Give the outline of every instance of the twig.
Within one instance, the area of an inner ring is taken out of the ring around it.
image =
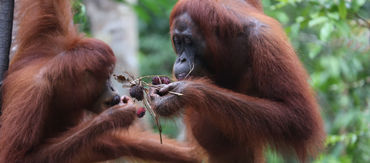
[[[354,15],[361,20],[368,26],[365,27],[370,28],[370,21],[369,21],[361,16],[357,13],[354,14]]]
[[[194,69],[194,64],[193,62],[192,67],[185,77],[184,79],[185,79],[191,74]],[[189,64],[190,64],[190,63],[189,62]]]
[[[181,93],[170,91],[168,93],[180,96],[184,95]]]
[[[157,115],[153,109],[150,104],[152,103],[149,93],[149,88],[154,88],[158,90],[162,87],[143,81],[144,78],[149,78],[158,77],[159,79],[159,84],[163,84],[161,79],[159,78],[162,77],[168,77],[164,75],[149,75],[136,78],[135,77],[135,76],[127,72],[126,71],[124,75],[115,75],[115,79],[121,83],[123,83],[121,87],[129,87],[138,86],[143,88],[142,93],[144,94],[143,103],[144,107],[147,109],[150,114],[158,129],[160,138],[160,143],[162,144],[163,143],[162,138],[162,128],[160,122],[159,115]],[[170,91],[167,92],[178,96],[182,96],[183,94],[178,92]],[[192,68],[189,72],[186,77],[192,72],[194,68],[194,63]],[[124,79],[120,80],[119,77]]]
[[[143,101],[144,105],[147,107],[147,111],[148,109],[149,111],[154,118],[155,122],[159,132],[160,138],[160,143],[163,144],[162,137],[162,129],[160,123],[159,116],[155,114],[155,113],[151,107],[149,103],[150,98],[148,93],[146,89],[144,92],[146,96],[146,97]]]
[[[133,82],[147,78],[160,77],[168,77],[165,75],[148,75],[140,77],[139,77],[131,81]]]

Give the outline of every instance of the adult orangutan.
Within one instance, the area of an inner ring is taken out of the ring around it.
[[[129,127],[136,118],[136,108],[128,98],[121,98],[113,93],[109,83],[109,77],[112,72],[115,62],[115,57],[111,49],[101,41],[84,37],[78,33],[72,22],[72,13],[70,7],[70,0],[21,0],[19,4],[19,27],[17,37],[17,51],[10,65],[9,70],[3,85],[2,99],[3,97],[0,134],[0,163],[13,163],[17,162],[32,163],[59,163],[90,162],[103,161],[117,158],[121,156],[133,156],[141,159],[165,162],[191,162],[196,161],[192,156],[188,147],[176,145],[166,139],[162,146],[155,134],[140,132],[130,132],[114,134],[115,131]],[[91,119],[83,119],[85,110],[98,114]]]
[[[314,156],[321,147],[325,135],[318,105],[307,81],[307,75],[279,23],[263,13],[260,2],[256,0],[179,0],[175,6],[170,17],[170,30],[173,46],[177,56],[172,73],[179,81],[164,86],[159,90],[152,92],[152,103],[157,113],[163,116],[177,115],[182,109],[189,135],[201,149],[205,150],[210,162],[264,162],[264,151],[268,146],[285,155],[293,155],[303,162]],[[181,92],[182,96],[172,94],[168,91]]]

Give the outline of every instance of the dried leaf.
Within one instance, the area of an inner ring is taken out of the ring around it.
[[[115,80],[116,80],[120,83],[124,83],[129,81],[128,80],[125,76],[121,75],[113,75]]]

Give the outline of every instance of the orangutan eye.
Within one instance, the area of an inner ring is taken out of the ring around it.
[[[191,44],[192,42],[191,38],[188,36],[187,35],[184,39],[185,44]]]
[[[180,44],[180,41],[178,37],[177,36],[173,36],[173,43],[176,44]]]

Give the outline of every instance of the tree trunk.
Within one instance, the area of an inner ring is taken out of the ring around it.
[[[138,63],[137,56],[138,42],[137,19],[136,15],[132,9],[128,6],[122,3],[119,3],[113,0],[85,0],[86,7],[88,16],[91,24],[91,29],[93,37],[100,39],[108,43],[113,50],[115,54],[117,59],[117,63],[114,72],[116,74],[120,74],[126,71],[134,75],[138,75]],[[120,94],[127,94],[127,89],[123,89],[121,84],[112,79],[112,84],[117,90]]]
[[[14,0],[0,0],[0,51],[0,93],[1,91],[1,87],[4,77],[4,75],[8,68],[9,60],[9,55],[12,37],[12,26],[13,20],[14,4]],[[1,114],[1,104],[0,106],[0,116]],[[0,99],[0,105],[1,103],[1,97]]]

